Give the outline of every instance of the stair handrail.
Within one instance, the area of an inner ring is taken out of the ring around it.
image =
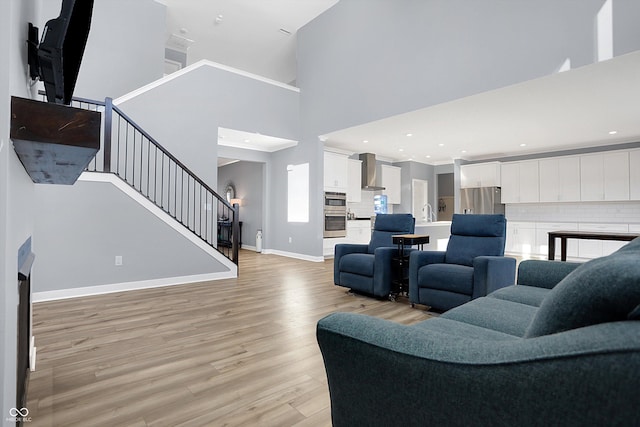
[[[135,177],[133,185],[126,178],[111,170],[111,160],[113,117],[114,111],[157,149],[206,191],[216,198],[228,211],[233,213],[231,225],[231,259],[237,266],[238,262],[239,236],[240,232],[239,223],[239,206],[228,202],[171,153],[129,116],[117,106],[113,104],[113,99],[108,97],[101,101],[78,97],[73,97],[73,102],[81,108],[89,108],[82,105],[85,104],[95,106],[95,111],[99,107],[104,108],[104,127],[102,151],[103,155],[103,168],[102,172],[114,174],[122,179],[148,199],[166,212],[201,239],[224,255],[228,256],[217,247],[193,230],[180,219],[170,213],[170,209],[166,208],[135,187]],[[41,95],[45,93],[40,90]]]

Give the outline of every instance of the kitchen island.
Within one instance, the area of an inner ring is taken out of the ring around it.
[[[437,221],[433,222],[416,222],[415,229],[415,234],[426,235],[430,235],[429,243],[424,245],[424,250],[432,250],[445,251],[449,240],[450,234],[451,221]]]

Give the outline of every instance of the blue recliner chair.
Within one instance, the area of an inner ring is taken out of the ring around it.
[[[415,251],[410,254],[409,275],[409,299],[412,304],[423,304],[439,310],[448,310],[515,282],[516,259],[504,257],[504,252],[506,233],[506,219],[503,214],[468,215],[454,214],[451,226],[451,234],[446,252],[438,251]]]
[[[397,267],[392,266],[392,258],[397,255],[397,246],[392,243],[392,235],[414,233],[415,227],[415,220],[411,214],[377,214],[371,239],[369,244],[339,244],[335,245],[334,268],[334,283],[339,286],[347,287],[355,291],[379,297],[386,297],[390,295],[392,282],[397,275]],[[406,254],[413,249],[405,249]]]

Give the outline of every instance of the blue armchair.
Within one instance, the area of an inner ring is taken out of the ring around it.
[[[410,254],[409,275],[409,299],[412,304],[423,304],[439,310],[448,310],[515,282],[516,259],[504,257],[506,230],[506,219],[503,214],[481,215],[466,215],[454,214],[451,226],[451,234],[446,252],[440,251],[415,251]]]
[[[392,264],[392,258],[397,255],[397,246],[392,243],[392,235],[414,233],[415,227],[415,220],[411,214],[377,214],[371,239],[370,244],[339,244],[335,245],[334,268],[334,283],[339,286],[347,287],[355,291],[379,297],[386,297],[390,295],[392,282],[396,276],[397,271]],[[412,251],[412,249],[405,249],[405,252]]]

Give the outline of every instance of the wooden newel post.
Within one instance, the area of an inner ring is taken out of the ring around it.
[[[111,151],[112,129],[112,125],[113,109],[112,98],[107,97],[105,99],[104,134],[104,138],[103,155],[104,159],[103,170],[105,172],[111,172]]]
[[[239,204],[235,203],[233,206],[233,212],[232,235],[232,260],[237,266],[239,262],[239,237],[240,233],[239,220]]]

